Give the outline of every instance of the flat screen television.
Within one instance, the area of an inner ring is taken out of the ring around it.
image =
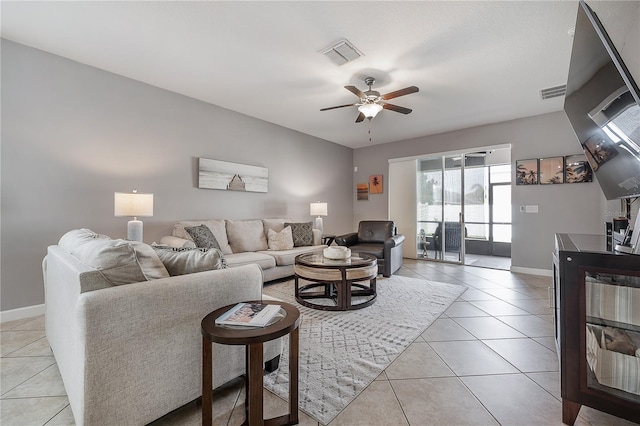
[[[606,198],[610,200],[640,196],[640,91],[597,16],[587,4],[581,0],[578,9],[564,105],[564,110],[591,166]]]

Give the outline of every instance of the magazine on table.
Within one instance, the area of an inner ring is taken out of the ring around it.
[[[280,311],[280,305],[274,304],[250,303],[239,303],[216,319],[215,322],[216,325],[224,325],[248,327],[264,327],[270,324],[275,317],[277,317]]]

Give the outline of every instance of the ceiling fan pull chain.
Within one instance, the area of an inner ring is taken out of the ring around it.
[[[369,142],[372,143],[371,132],[372,121],[371,119],[367,120],[369,121],[369,127],[368,131],[369,137]]]

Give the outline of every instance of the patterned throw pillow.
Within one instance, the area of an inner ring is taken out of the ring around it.
[[[224,269],[228,267],[226,260],[223,254],[219,249],[213,248],[208,249],[200,248],[182,248],[154,246],[155,251],[167,270],[170,276],[182,275],[218,269]]]
[[[294,244],[291,227],[287,225],[281,232],[277,232],[272,229],[268,229],[268,244],[269,250],[275,250],[273,251],[284,250],[290,250],[294,248]]]
[[[184,228],[186,232],[190,235],[193,240],[198,248],[214,248],[220,250],[220,246],[216,238],[211,231],[206,225],[198,225],[200,226],[186,227]]]
[[[304,223],[285,223],[284,225],[285,227],[289,226],[291,227],[294,245],[294,247],[307,246],[311,246],[313,243],[313,239],[312,222],[306,222]]]

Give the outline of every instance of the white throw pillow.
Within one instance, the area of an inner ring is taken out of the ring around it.
[[[269,250],[279,251],[282,250],[290,250],[294,248],[294,244],[293,240],[291,227],[287,225],[281,232],[277,232],[272,229],[268,229],[268,246]]]
[[[285,222],[293,222],[293,220],[282,218],[268,218],[266,219],[262,219],[263,224],[264,228],[265,237],[269,238],[268,237],[268,233],[269,229],[273,229],[275,232],[279,232],[283,230]]]

